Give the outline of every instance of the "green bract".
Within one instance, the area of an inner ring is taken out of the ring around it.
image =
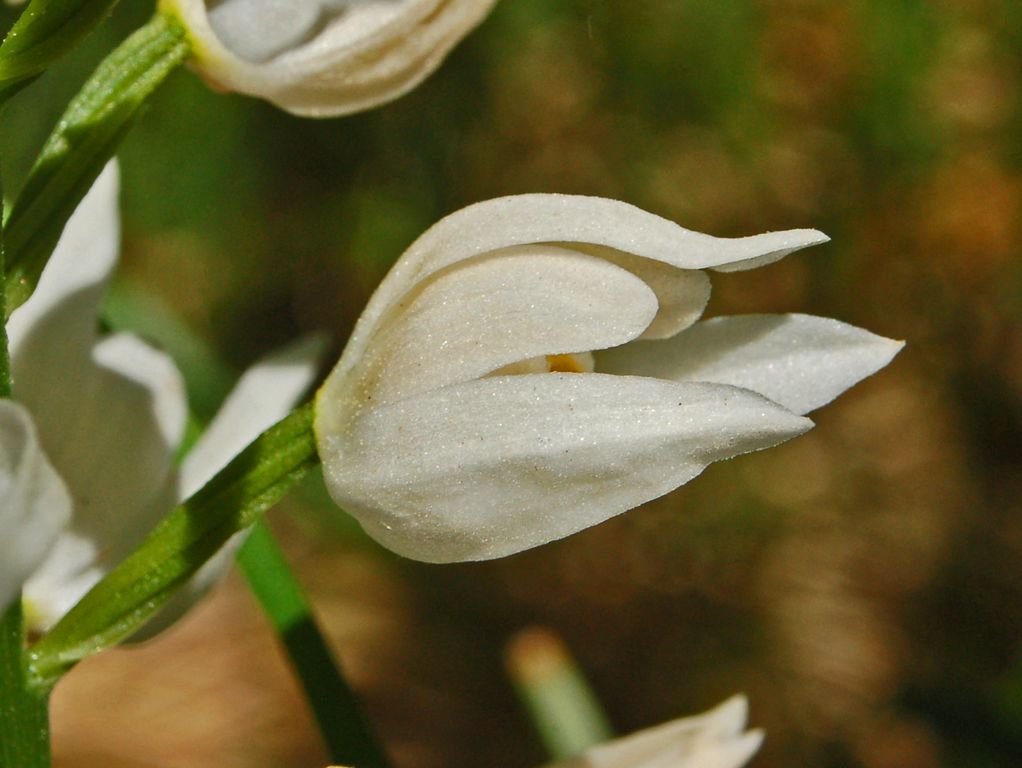
[[[133,34],[103,62],[66,110],[36,161],[25,185],[3,223],[7,262],[6,285],[8,315],[30,295],[67,220],[113,154],[144,101],[187,56],[189,48],[180,25],[174,20],[158,15],[148,24]]]
[[[58,59],[76,46],[116,5],[117,0],[33,0],[21,15],[0,46],[0,106]]]

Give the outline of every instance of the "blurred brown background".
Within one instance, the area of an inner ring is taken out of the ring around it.
[[[769,730],[755,767],[1006,768],[1022,764],[1022,248],[1022,4],[1009,0],[507,0],[425,85],[395,104],[362,116],[318,122],[298,120],[252,99],[212,94],[188,71],[175,75],[133,131],[122,152],[126,255],[114,308],[161,301],[227,365],[196,353],[187,359],[197,410],[210,413],[231,372],[304,329],[328,328],[339,349],[370,292],[403,248],[438,217],[475,200],[524,191],[575,192],[624,199],[694,229],[724,236],[811,225],[831,234],[833,242],[755,272],[716,276],[709,314],[796,311],[832,316],[909,343],[891,367],[815,415],[817,429],[786,446],[721,465],[659,502],[559,543],[493,563],[435,567],[399,560],[370,542],[310,482],[271,516],[335,646],[400,768],[539,765],[545,756],[501,669],[502,644],[520,627],[540,623],[564,635],[621,733],[711,706],[737,690],[750,695],[753,723]],[[261,768],[323,765],[317,734],[258,607],[237,577],[172,632],[142,648],[112,652],[81,665],[58,687],[53,713],[58,766]],[[81,52],[20,95],[4,117],[5,170],[16,182],[61,108],[101,55],[152,10],[143,2],[127,1]]]

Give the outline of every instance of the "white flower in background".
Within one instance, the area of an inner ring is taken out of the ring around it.
[[[764,738],[761,730],[744,731],[747,718],[747,700],[742,696],[736,696],[703,715],[674,720],[592,748],[573,758],[545,768],[741,768],[756,753]]]
[[[723,318],[696,324],[710,293],[706,269],[729,271],[751,269],[828,238],[813,230],[795,230],[727,240],[699,234],[619,201],[576,196],[537,194],[503,198],[470,206],[435,224],[404,253],[370,300],[341,358],[317,396],[316,433],[329,492],[378,542],[407,557],[436,562],[497,558],[566,536],[662,495],[696,477],[709,463],[780,443],[811,428],[802,415],[888,363],[902,345],[829,319],[795,315]]]
[[[183,437],[188,409],[182,379],[169,357],[128,333],[99,336],[97,326],[102,297],[117,260],[119,239],[117,168],[108,165],[69,221],[32,297],[13,313],[8,324],[15,401],[0,406],[0,488],[1,562],[0,608],[22,587],[29,629],[37,634],[49,628],[108,570],[129,553],[179,500],[199,487],[259,433],[286,414],[313,379],[319,340],[305,340],[268,356],[244,375],[207,431],[177,469],[173,460]],[[17,564],[12,568],[9,552],[17,554]]]
[[[336,116],[368,109],[401,96],[433,72],[456,44],[485,18],[497,0],[161,0],[161,9],[180,19],[189,32],[196,68],[216,86],[267,99],[292,113],[308,116]]]
[[[763,735],[760,730],[744,731],[747,718],[747,700],[741,696],[736,696],[703,715],[675,720],[590,749],[577,757],[557,764],[555,768],[739,768],[747,763],[762,743]]]

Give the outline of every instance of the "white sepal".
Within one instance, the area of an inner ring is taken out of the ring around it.
[[[318,434],[327,485],[336,501],[359,520],[369,534],[398,554],[435,563],[500,557],[567,536],[662,495],[697,476],[709,463],[776,444],[808,430],[812,423],[751,392],[726,386],[676,383],[640,377],[552,373],[478,379],[361,412],[343,433]]]
[[[354,364],[378,326],[410,290],[431,275],[454,264],[510,247],[543,243],[560,244],[566,248],[594,252],[594,246],[605,249],[600,255],[611,256],[618,265],[629,268],[629,256],[658,263],[675,271],[727,267],[742,269],[777,260],[796,250],[828,241],[827,236],[815,230],[794,230],[737,238],[719,238],[688,230],[668,220],[623,202],[595,197],[555,194],[527,194],[494,199],[468,206],[435,223],[408,248],[374,294],[358,322],[338,367]],[[695,320],[704,307],[708,294],[708,285],[700,275],[697,285],[673,292],[684,297],[683,306],[671,306],[669,323],[677,330]],[[670,333],[657,329],[658,317],[651,327],[658,338]],[[659,294],[657,283],[667,280],[662,277],[650,285]],[[650,273],[638,271],[637,275],[643,280]]]

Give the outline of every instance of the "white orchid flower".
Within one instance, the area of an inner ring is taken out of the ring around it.
[[[496,558],[564,537],[664,494],[696,477],[709,463],[774,445],[809,430],[811,422],[799,415],[824,403],[889,361],[902,345],[832,320],[797,315],[726,318],[695,324],[710,295],[706,270],[729,271],[751,269],[828,238],[810,229],[725,240],[697,233],[622,202],[590,197],[535,194],[503,198],[470,206],[433,225],[402,256],[368,303],[342,356],[317,396],[315,427],[327,485],[334,500],[384,546],[411,558],[440,562]]]
[[[365,110],[403,95],[435,70],[456,44],[485,18],[497,0],[161,0],[161,10],[181,19],[189,34],[196,68],[214,85],[269,100],[290,112],[306,116],[336,116]]]
[[[735,696],[707,713],[698,716],[678,719],[595,747],[572,759],[557,764],[554,768],[739,768],[747,763],[762,743],[763,735],[759,730],[745,731],[748,706],[744,696]]]
[[[196,489],[264,429],[285,415],[313,379],[319,341],[304,340],[264,359],[245,374],[209,428],[177,470],[173,461],[184,433],[187,408],[182,378],[169,357],[130,334],[97,335],[100,304],[117,259],[119,239],[117,168],[111,162],[71,217],[33,295],[11,315],[8,325],[15,400],[0,409],[0,445],[6,453],[0,475],[2,546],[16,553],[23,563],[11,574],[6,552],[0,606],[4,606],[22,584],[29,631],[43,633],[116,563],[133,550],[161,517],[186,495]]]

